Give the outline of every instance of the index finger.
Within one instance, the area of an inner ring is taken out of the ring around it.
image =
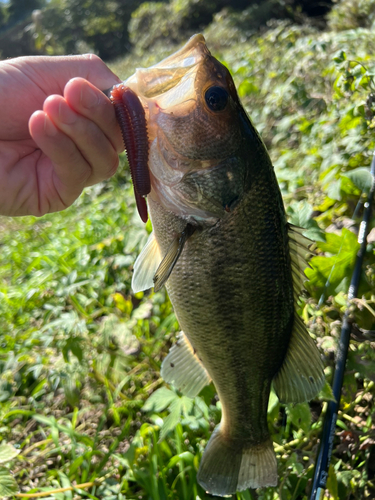
[[[35,111],[42,109],[44,100],[51,95],[63,95],[65,86],[69,80],[75,77],[81,77],[89,81],[100,90],[105,90],[121,81],[99,57],[93,54],[66,56],[30,56],[0,61],[0,85],[1,115],[7,117],[6,121],[0,122],[1,135],[3,140],[26,139],[30,138],[28,128],[28,120]],[[16,95],[16,99],[11,97]]]
[[[54,94],[58,94],[63,95],[64,88],[67,82],[73,78],[80,77],[89,81],[99,89],[104,90],[122,81],[108,68],[101,58],[94,54],[83,54],[85,55],[61,56],[35,56],[19,59],[20,63],[25,59],[24,63],[27,68],[28,75],[33,79],[37,77],[39,87],[45,92],[46,96]],[[43,79],[40,77],[43,75],[48,76]]]
[[[113,105],[107,97],[93,85],[83,78],[74,78],[67,83],[64,90],[64,97],[71,108],[78,113],[93,122],[99,127],[118,153],[122,152],[124,148],[121,132],[116,117]]]

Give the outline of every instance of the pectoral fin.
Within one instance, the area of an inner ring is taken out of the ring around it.
[[[194,397],[199,394],[202,389],[210,383],[211,379],[207,371],[198,357],[189,341],[182,331],[180,333],[177,342],[173,345],[162,364],[161,371],[161,375],[164,380],[177,388],[180,392],[189,397]]]
[[[323,366],[320,355],[301,318],[295,313],[294,325],[287,353],[282,366],[274,378],[273,381],[275,391],[281,402],[286,403],[297,403],[311,400],[319,393],[323,386],[325,381]]]
[[[152,288],[154,285],[153,279],[156,271],[159,266],[162,259],[160,248],[153,232],[152,231],[145,246],[142,250],[135,263],[132,281],[132,288],[134,293]]]
[[[196,228],[192,225],[188,224],[183,232],[176,238],[172,242],[169,247],[165,256],[157,269],[153,279],[154,288],[155,292],[161,289],[168,279],[177,261],[180,256],[184,246],[189,237],[193,234]]]

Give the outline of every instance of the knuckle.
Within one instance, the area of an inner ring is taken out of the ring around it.
[[[83,58],[87,59],[87,60],[95,62],[104,64],[104,63],[101,58],[97,55],[92,53],[85,53],[87,54],[83,54]]]
[[[73,173],[74,171],[74,189],[77,185],[81,186],[85,185],[91,173],[90,167],[76,148],[75,148],[66,152],[64,160],[64,164],[68,166],[70,172]]]

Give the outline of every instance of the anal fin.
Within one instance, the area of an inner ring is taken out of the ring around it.
[[[174,386],[185,395],[189,397],[194,397],[199,394],[202,389],[210,383],[211,379],[207,371],[198,357],[189,341],[183,332],[180,332],[177,342],[171,348],[167,356],[162,363],[161,371],[161,375],[164,380]]]
[[[295,313],[294,324],[287,353],[282,366],[273,379],[274,389],[281,402],[286,403],[296,403],[308,401],[315,397],[320,391],[324,385],[325,381],[325,376],[323,370],[323,366],[319,352],[308,332],[301,318]]]

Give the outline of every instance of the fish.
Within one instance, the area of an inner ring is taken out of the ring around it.
[[[222,408],[221,422],[214,430],[204,450],[196,479],[209,494],[224,496],[243,490],[277,485],[277,463],[267,423],[267,410],[271,386],[283,403],[297,403],[310,400],[318,394],[325,382],[321,357],[296,309],[304,284],[311,243],[303,234],[303,229],[288,224],[281,194],[267,149],[241,103],[229,70],[210,53],[203,35],[194,36],[178,51],[150,68],[139,69],[123,83],[120,90],[134,93],[139,100],[147,128],[147,157],[143,167],[145,176],[150,179],[149,192],[137,197],[146,200],[153,230],[135,263],[132,284],[134,292],[165,286],[181,329],[176,342],[162,363],[161,376],[185,395],[195,397],[211,380],[215,386]]]

